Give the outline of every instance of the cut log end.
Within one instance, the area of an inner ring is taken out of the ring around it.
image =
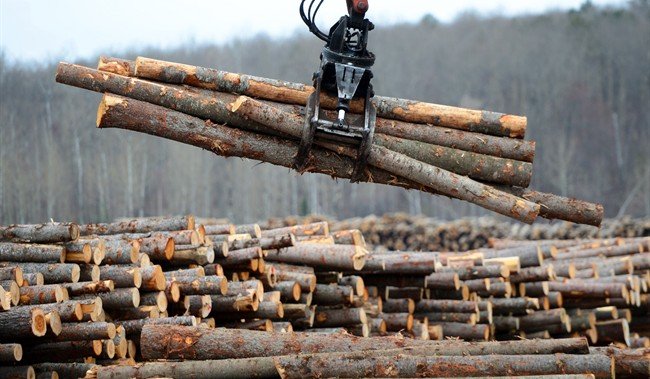
[[[110,108],[117,106],[122,105],[126,107],[128,106],[128,100],[125,98],[116,96],[109,93],[105,93],[102,98],[98,107],[96,122],[97,127],[100,128],[102,127],[102,121],[104,117]]]
[[[41,337],[45,335],[47,330],[47,323],[44,312],[39,308],[34,308],[31,313],[31,328],[34,335],[38,337]]]

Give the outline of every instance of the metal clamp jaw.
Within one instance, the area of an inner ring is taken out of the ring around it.
[[[349,115],[349,106],[363,78],[369,82],[369,76],[373,75],[368,69],[337,63],[329,62],[324,56],[320,72],[316,75],[315,84],[316,89],[309,98],[305,111],[304,128],[298,153],[294,161],[294,168],[303,172],[307,166],[310,152],[315,141],[320,140],[356,148],[357,152],[354,168],[350,181],[355,184],[365,178],[365,171],[373,142],[376,120],[376,109],[371,100],[373,93],[372,88],[364,88],[365,93],[364,112],[363,116],[354,118]],[[323,75],[326,70],[326,65],[335,65],[337,90],[339,97],[339,104],[335,118],[328,116],[321,106]]]

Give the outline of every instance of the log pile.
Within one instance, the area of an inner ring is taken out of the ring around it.
[[[520,223],[509,223],[492,217],[471,218],[449,221],[423,216],[414,216],[399,213],[379,216],[374,215],[337,221],[318,216],[278,218],[269,220],[263,224],[268,227],[280,227],[319,221],[328,221],[332,231],[355,229],[362,231],[368,245],[389,250],[418,251],[465,251],[486,247],[491,239],[536,240],[599,239],[645,237],[650,235],[650,219],[632,220],[633,219],[605,220],[600,229],[568,222],[559,222],[547,224],[524,225]]]
[[[56,224],[13,226],[26,232],[6,237],[0,249],[0,361],[0,377],[54,376],[62,378],[173,377],[433,377],[582,374],[589,373],[599,378],[642,377],[650,372],[650,304],[648,290],[650,279],[650,239],[530,242],[494,241],[495,247],[461,253],[376,251],[369,248],[359,230],[330,231],[328,222],[269,228],[257,224],[233,225],[221,220],[204,220],[198,225],[192,216],[132,219],[92,225]],[[54,227],[73,231],[42,240],[36,230]]]
[[[101,58],[98,70],[61,62],[55,79],[61,83],[105,94],[99,106],[97,124],[101,128],[120,128],[150,134],[203,148],[219,155],[244,157],[291,168],[303,130],[303,107],[314,88],[303,85],[139,57],[134,62],[111,58]],[[471,202],[489,210],[526,223],[531,223],[538,217],[561,219],[588,225],[600,225],[604,211],[601,205],[539,192],[527,188],[531,180],[535,143],[524,140],[527,122],[525,117],[471,110],[392,98],[376,97],[374,101],[379,117],[366,171],[361,175],[363,181],[414,189]],[[357,154],[356,149],[319,141],[303,171],[330,175],[335,178],[351,178]],[[334,99],[326,98],[323,103],[324,108],[332,110]],[[359,113],[363,108],[355,102],[351,111]]]

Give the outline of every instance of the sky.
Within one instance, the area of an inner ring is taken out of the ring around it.
[[[307,30],[298,14],[299,0],[115,0],[107,1],[83,0],[0,0],[0,49],[10,61],[47,63],[58,60],[71,60],[95,57],[102,53],[147,47],[172,48],[188,42],[201,43],[226,43],[231,40],[265,34],[275,38],[284,38]],[[422,0],[406,2],[402,0],[371,0],[368,17],[378,26],[404,22],[416,22],[429,13],[442,22],[449,22],[467,10],[487,15],[509,15],[534,14],[553,9],[564,10],[579,7],[585,0]],[[346,11],[344,0],[326,0],[319,15],[321,29],[327,29]],[[596,5],[622,4],[624,0],[591,0]]]

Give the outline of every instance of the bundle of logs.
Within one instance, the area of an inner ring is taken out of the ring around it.
[[[0,378],[145,378],[162,377],[223,378],[386,377],[445,377],[550,375],[571,378],[647,377],[650,373],[650,306],[648,287],[650,280],[650,239],[526,242],[494,239],[492,248],[461,253],[369,251],[359,230],[330,231],[326,222],[267,229],[258,224],[234,225],[218,220],[185,216],[121,220],[110,223],[83,225],[55,223],[0,227]]]
[[[310,86],[139,57],[134,61],[102,57],[97,70],[63,62],[58,66],[56,81],[105,94],[99,106],[97,124],[101,128],[120,128],[150,134],[203,148],[219,155],[249,158],[291,168],[299,145],[304,123],[303,106],[314,89]],[[363,181],[415,189],[474,203],[487,209],[526,223],[532,223],[538,216],[550,219],[561,219],[588,225],[600,225],[603,215],[603,206],[526,189],[531,181],[535,143],[524,139],[527,122],[525,117],[451,107],[392,98],[375,97],[373,101],[379,117]],[[357,157],[357,149],[317,140],[317,145],[312,151],[305,171],[324,174],[337,178],[351,178]],[[321,104],[330,111],[335,108],[336,99],[326,97]],[[364,108],[360,103],[353,103],[352,110],[357,113]]]
[[[621,237],[626,238],[650,236],[650,219],[606,219],[599,229],[567,222],[555,222],[550,224],[540,223],[533,225],[527,225],[519,223],[510,223],[491,217],[470,218],[448,221],[430,217],[395,213],[397,214],[374,215],[337,221],[320,216],[272,218],[263,224],[267,227],[274,228],[327,220],[332,231],[352,229],[359,229],[363,234],[367,243],[373,246],[390,250],[427,251],[465,251],[485,247],[491,238],[503,238],[523,240],[547,240],[613,238]]]

